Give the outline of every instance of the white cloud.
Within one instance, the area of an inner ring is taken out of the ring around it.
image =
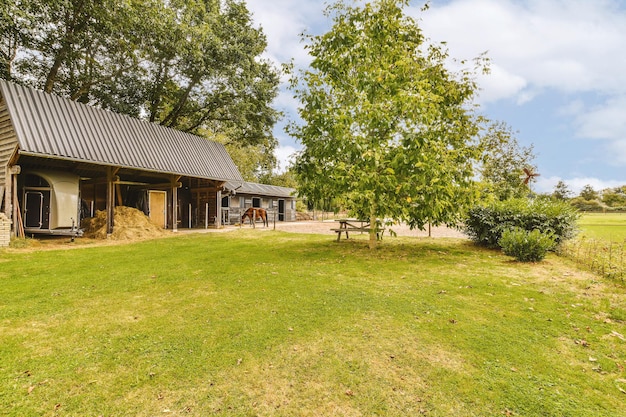
[[[589,1],[585,0],[457,0],[438,7],[434,5],[429,11],[422,15],[422,26],[427,36],[436,41],[446,41],[453,57],[466,59],[474,57],[485,51],[492,60],[493,66],[513,80],[517,86],[523,85],[536,90],[549,88],[568,93],[598,91],[610,94],[616,91],[626,91],[626,58],[623,41],[626,37],[626,13],[617,13],[619,2],[610,0]],[[522,103],[530,97],[525,89],[510,88],[510,97]],[[502,98],[501,94],[488,91],[494,85],[484,84],[486,97]]]
[[[268,45],[267,56],[276,64],[288,63],[293,59],[297,65],[306,65],[309,61],[308,55],[304,49],[300,37],[301,32],[310,33],[313,26],[325,19],[322,13],[324,7],[322,1],[310,1],[276,0],[271,1],[263,0],[246,0],[247,8],[252,12],[254,21],[260,26],[267,37]]]
[[[584,113],[580,114],[578,119],[580,124],[578,134],[581,137],[586,137],[594,139],[626,140],[626,95],[612,98],[601,105],[591,109],[587,109]]]
[[[284,172],[288,167],[293,160],[294,154],[297,150],[292,146],[279,146],[275,151],[275,155],[277,159],[278,163],[278,167],[277,172]]]
[[[510,72],[498,65],[495,64],[490,67],[490,74],[480,75],[477,80],[481,88],[480,94],[478,100],[481,103],[493,102],[507,97],[516,96],[522,92],[527,85],[527,81],[523,78]]]

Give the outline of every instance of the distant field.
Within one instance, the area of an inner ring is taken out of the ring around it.
[[[592,238],[608,240],[616,242],[623,242],[626,238],[626,213],[611,213],[607,214],[599,213],[589,213],[583,215],[579,221],[582,235]]]

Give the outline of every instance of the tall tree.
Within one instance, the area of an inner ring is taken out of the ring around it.
[[[361,7],[351,7],[340,2],[327,8],[325,13],[333,19],[333,27],[324,35],[306,37],[310,43],[307,47],[312,58],[311,67],[292,79],[292,88],[302,104],[299,112],[304,124],[292,123],[288,129],[303,145],[303,150],[297,155],[295,166],[301,194],[311,201],[322,201],[326,198],[339,196],[353,215],[369,219],[373,227],[381,217],[405,221],[412,227],[423,228],[429,222],[436,224],[456,222],[460,211],[472,201],[474,196],[473,186],[474,163],[480,155],[480,147],[475,139],[478,132],[478,118],[470,108],[475,93],[474,70],[452,73],[446,67],[447,51],[441,46],[428,43],[415,20],[403,13],[409,0],[378,0]],[[370,247],[376,246],[376,235],[374,229],[370,233]],[[485,62],[478,59],[477,66]]]
[[[0,7],[0,76],[76,100],[149,120],[176,129],[207,136],[225,134],[235,144],[243,146],[258,146],[271,154],[277,143],[271,132],[280,114],[270,106],[277,93],[278,71],[261,57],[266,47],[266,39],[261,30],[252,26],[251,16],[242,0],[10,0]]]
[[[582,189],[579,195],[585,200],[589,201],[598,199],[598,193],[590,184],[586,184]]]
[[[490,122],[481,138],[484,149],[483,159],[479,167],[481,182],[481,192],[483,200],[493,198],[502,201],[513,198],[520,198],[526,196],[529,192],[529,185],[524,183],[524,169],[532,169],[533,173],[536,169],[533,164],[535,156],[532,145],[528,147],[524,147],[519,144],[512,129],[505,122]]]
[[[564,201],[570,199],[573,195],[573,193],[565,183],[565,182],[561,180],[560,179],[556,185],[555,184],[554,190],[552,194],[552,197],[558,200],[562,200]]]

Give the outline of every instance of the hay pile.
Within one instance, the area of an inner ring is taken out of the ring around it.
[[[167,232],[150,221],[150,219],[141,211],[134,208],[119,206],[114,208],[114,228],[110,239],[121,240],[131,240],[162,236]],[[107,239],[106,226],[106,211],[96,211],[95,217],[84,219],[80,225],[84,232],[83,236],[88,238],[103,239]]]

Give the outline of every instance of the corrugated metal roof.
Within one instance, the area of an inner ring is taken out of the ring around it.
[[[207,179],[243,181],[241,175],[223,145],[198,136],[90,106],[5,81],[0,79],[0,92],[5,99],[18,140],[21,153],[31,155],[73,160]]]
[[[248,182],[240,182],[228,181],[224,186],[225,189],[232,192],[233,191],[237,194],[249,194],[262,196],[281,197],[295,197],[295,189],[291,188]]]

